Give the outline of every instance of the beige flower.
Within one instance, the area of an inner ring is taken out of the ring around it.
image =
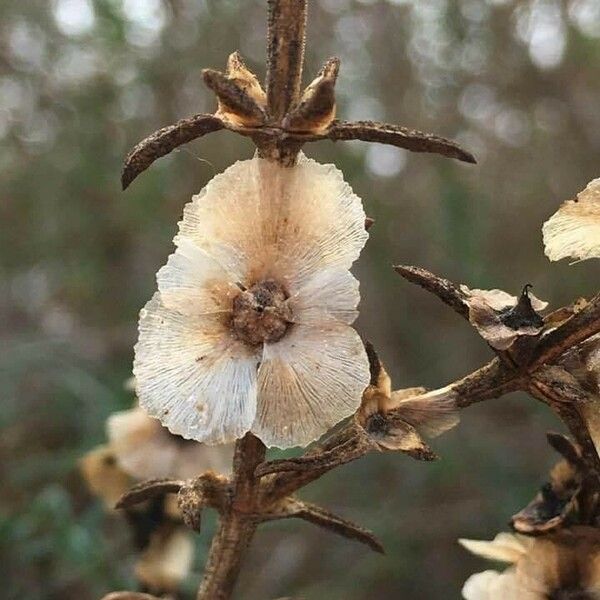
[[[381,450],[398,450],[404,452],[417,459],[431,460],[437,457],[420,436],[434,438],[452,428],[459,422],[458,411],[455,404],[456,394],[449,388],[427,393],[425,388],[418,387],[392,391],[392,382],[372,345],[367,343],[366,348],[370,363],[371,380],[363,395],[361,406],[355,417],[357,424],[364,429],[371,441]]]
[[[596,334],[584,342],[572,348],[561,360],[561,364],[577,381],[589,396],[588,401],[578,404],[578,409],[584,418],[597,451],[600,455],[600,334]]]
[[[169,478],[188,479],[198,476],[202,471],[211,470],[224,473],[230,469],[233,453],[232,445],[212,447],[171,434],[159,421],[151,417],[139,406],[128,410],[110,414],[106,425],[109,443],[122,469],[130,475],[138,479]]]
[[[600,258],[600,179],[595,179],[589,183],[585,189],[577,195],[576,199],[564,202],[559,209],[543,226],[543,238],[546,254],[551,261],[555,261],[565,258],[570,258],[576,261],[594,258]]]
[[[493,541],[458,540],[470,552],[487,559],[512,565],[503,572],[490,570],[472,575],[463,586],[462,595],[467,600],[534,600],[567,599],[592,600],[600,598],[600,530],[589,527],[574,527],[541,537],[533,538],[500,532]]]
[[[257,158],[237,163],[213,179],[186,207],[175,242],[177,249],[158,274],[158,291],[140,314],[140,336],[135,351],[134,371],[140,405],[177,435],[211,444],[232,441],[251,431],[269,446],[307,445],[359,407],[362,392],[369,381],[368,362],[360,338],[351,327],[359,300],[358,283],[348,270],[366,242],[365,217],[361,202],[335,168],[301,157],[296,167],[288,168]]]

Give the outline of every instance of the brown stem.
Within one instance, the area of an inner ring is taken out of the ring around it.
[[[266,84],[268,113],[273,123],[279,124],[289,110],[298,100],[300,92],[304,57],[305,41],[305,33],[307,14],[307,0],[268,0],[268,55]]]
[[[197,600],[227,600],[231,597],[245,552],[252,539],[258,523],[253,513],[257,513],[256,503],[258,499],[257,487],[260,483],[254,477],[255,468],[264,460],[266,449],[259,439],[249,433],[236,442],[233,464],[232,489],[232,500],[220,516],[218,531],[213,539],[205,568],[204,576],[197,595]]]

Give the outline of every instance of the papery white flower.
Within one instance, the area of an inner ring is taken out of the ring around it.
[[[555,261],[565,258],[571,258],[575,260],[584,260],[592,258],[600,258],[600,177],[590,182],[584,190],[578,194],[576,199],[564,202],[559,209],[543,226],[543,237],[546,254],[551,261]]]
[[[322,165],[301,156],[296,166],[289,168],[258,158],[236,163],[214,179],[185,207],[174,252],[157,275],[158,291],[141,312],[134,367],[140,404],[174,433],[210,444],[232,441],[251,431],[269,446],[288,447],[310,443],[359,407],[362,392],[369,382],[368,361],[359,335],[349,326],[355,320],[359,294],[357,281],[348,270],[366,242],[365,217],[361,202],[333,165]]]

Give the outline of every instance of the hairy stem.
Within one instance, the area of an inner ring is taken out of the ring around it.
[[[249,433],[236,442],[233,464],[232,487],[232,498],[221,514],[217,533],[213,539],[205,568],[204,576],[197,594],[197,600],[227,600],[231,597],[245,552],[251,541],[257,526],[255,515],[256,509],[258,480],[254,476],[255,469],[265,458],[266,448],[259,439]]]

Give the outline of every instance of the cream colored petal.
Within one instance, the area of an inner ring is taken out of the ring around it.
[[[180,245],[186,237],[214,258],[233,278],[248,287],[260,279],[275,278],[288,288],[292,296],[320,270],[329,267],[348,268],[358,256],[368,236],[364,228],[364,211],[360,200],[343,180],[342,173],[332,165],[323,165],[300,156],[297,166],[289,168],[259,158],[238,162],[216,177],[184,208],[184,216],[175,243]]]
[[[134,371],[140,404],[150,415],[158,418],[170,431],[183,437],[211,444],[230,442],[240,437],[249,430],[256,412],[256,368],[260,357],[232,337],[224,321],[214,316],[186,315],[164,308],[157,292],[140,314],[139,339],[135,348]]]
[[[466,581],[462,591],[463,598],[467,600],[548,600],[545,594],[536,592],[525,588],[519,580],[513,568],[511,568],[501,573],[494,571],[486,571],[473,575]]]
[[[198,315],[227,312],[231,310],[233,298],[240,293],[240,288],[228,279],[228,275],[220,265],[203,250],[187,238],[181,238],[175,252],[169,256],[167,264],[160,269],[157,275],[158,288],[161,295],[162,304],[167,308],[176,310],[183,313]]]
[[[308,325],[321,322],[331,318],[350,324],[355,320],[358,314],[357,307],[360,299],[359,290],[359,282],[347,269],[335,268],[329,268],[319,272],[305,283],[287,302],[291,310],[293,322]]]
[[[235,281],[244,281],[252,264],[264,257],[262,228],[264,220],[263,200],[260,194],[258,167],[258,158],[250,160],[239,161],[232,165],[222,173],[216,176],[185,206],[182,220],[179,224],[179,233],[175,239],[176,245],[183,245],[185,238],[190,240],[214,259],[230,276]]]
[[[109,441],[120,465],[126,472],[137,479],[174,478],[188,479],[194,477],[207,470],[213,470],[219,472],[227,472],[230,467],[233,451],[231,444],[213,447],[190,440],[184,440],[172,434],[157,420],[151,417],[140,406],[132,409],[115,413],[109,416],[106,427]]]
[[[491,595],[491,588],[501,574],[497,571],[491,570],[487,570],[482,572],[471,575],[464,584],[461,592],[462,596],[465,600],[495,600]]]
[[[142,554],[135,567],[136,576],[148,588],[156,593],[163,593],[169,591],[175,591],[191,570],[194,556],[194,545],[190,534],[183,527],[172,530],[160,529],[152,534],[148,548]]]
[[[553,262],[565,258],[571,258],[575,260],[584,260],[592,258],[600,258],[600,179],[595,179],[589,183],[585,189],[577,195],[577,200],[569,200],[563,203],[559,209],[543,226],[543,238],[546,256]]]
[[[117,462],[113,449],[107,446],[100,446],[83,455],[79,462],[79,468],[91,492],[101,498],[108,509],[114,509],[117,502],[130,487],[132,483],[130,477]]]
[[[407,395],[407,390],[392,392],[389,406],[399,410],[402,418],[414,427],[422,434],[429,437],[435,437],[455,427],[459,422],[459,413],[456,403],[456,394],[450,387],[423,394],[422,388],[413,388],[417,391],[412,397]]]
[[[353,329],[339,322],[331,321],[320,326],[294,325],[287,335],[275,344],[265,345],[263,360],[259,370],[259,385],[257,415],[252,430],[266,445],[282,448],[307,445],[318,438],[333,426],[356,411],[360,405],[362,392],[369,383],[370,376],[368,362],[362,341]]]
[[[493,541],[485,541],[465,539],[459,539],[459,543],[473,554],[487,559],[509,563],[514,563],[520,559],[525,553],[529,545],[528,539],[523,537],[507,533],[498,533]]]
[[[294,294],[322,269],[335,267],[347,270],[358,257],[368,238],[364,225],[365,215],[360,199],[343,179],[343,174],[333,165],[323,165],[301,155],[297,165],[291,169],[281,168],[274,162],[262,161],[260,165],[264,195],[269,198],[270,214],[265,231],[268,240],[272,243],[275,250],[274,275],[287,284],[290,295]]]

